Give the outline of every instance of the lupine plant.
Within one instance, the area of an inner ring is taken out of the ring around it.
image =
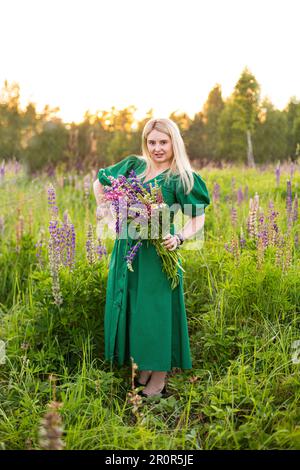
[[[104,341],[102,335],[108,265],[98,262],[110,251],[103,233],[93,234],[93,213],[95,205],[81,175],[56,175],[55,185],[64,210],[60,221],[54,187],[49,187],[49,209],[47,213],[47,197],[36,197],[45,192],[43,178],[33,182],[16,178],[17,185],[10,181],[16,166],[6,163],[0,186],[0,290],[1,342],[5,344],[6,356],[1,356],[0,448],[9,450],[24,449],[57,449],[84,450],[118,448],[135,450],[144,449],[299,449],[299,365],[300,357],[299,316],[299,227],[298,210],[299,188],[299,164],[281,163],[276,179],[273,165],[261,172],[245,168],[218,169],[207,167],[201,170],[212,197],[212,204],[207,208],[205,225],[206,239],[202,249],[186,253],[184,284],[193,366],[191,374],[174,368],[167,375],[169,397],[157,401],[145,402],[133,387],[130,367],[112,369],[104,363]],[[51,372],[57,374],[57,394],[51,391],[47,378]],[[93,265],[87,255],[93,237]],[[129,255],[134,245],[129,244],[125,254]],[[149,195],[152,187],[145,185]],[[89,236],[87,220],[91,224]]]

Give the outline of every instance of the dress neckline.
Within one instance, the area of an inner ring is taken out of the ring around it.
[[[146,181],[144,181],[144,179],[145,177],[142,178],[143,182],[143,184],[149,183],[150,182],[156,178],[163,174],[171,168],[168,168],[158,174],[154,177]]]

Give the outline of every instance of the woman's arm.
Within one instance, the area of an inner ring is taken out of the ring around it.
[[[98,181],[100,180],[95,180],[93,184],[93,188],[96,201],[98,207],[101,204],[103,195],[104,193],[104,189],[103,185]]]
[[[205,213],[202,214],[198,216],[192,217],[191,217],[180,232],[184,239],[188,239],[194,236],[197,232],[201,230],[204,225],[205,219]],[[171,251],[175,250],[178,245],[178,241],[176,236],[174,235],[169,234],[164,237],[167,241],[162,242],[165,247]]]
[[[96,201],[97,206],[96,211],[96,217],[102,219],[109,215],[109,210],[107,206],[107,204],[103,199],[104,191],[104,187],[100,182],[98,179],[94,181],[93,185],[94,193]]]
[[[201,230],[204,225],[205,219],[205,213],[202,214],[198,216],[192,217],[191,217],[180,232],[182,235],[184,239],[188,239],[194,236],[197,232]]]

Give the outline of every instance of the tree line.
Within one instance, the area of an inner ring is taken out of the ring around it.
[[[81,171],[114,163],[129,154],[141,154],[141,136],[144,125],[153,115],[153,109],[149,110],[143,119],[136,121],[134,115],[137,108],[133,105],[118,111],[114,106],[109,110],[98,111],[94,114],[87,111],[80,123],[64,123],[57,115],[59,108],[51,108],[47,105],[38,114],[35,104],[30,101],[23,110],[20,104],[20,88],[18,84],[5,81],[0,94],[0,159],[8,160],[14,158],[24,164],[30,174],[60,166],[65,171],[74,170]],[[257,163],[268,163],[287,159],[296,160],[300,152],[300,102],[294,95],[283,110],[278,110],[268,98],[261,99],[259,82],[247,67],[242,71],[231,95],[224,101],[221,86],[217,83],[210,92],[202,109],[191,118],[185,113],[172,113],[168,116],[178,124],[189,156],[193,164],[200,167],[210,162],[219,165],[223,162],[245,163],[252,167]]]

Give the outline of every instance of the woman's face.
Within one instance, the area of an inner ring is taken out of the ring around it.
[[[173,148],[172,144],[171,139],[167,134],[160,132],[155,129],[153,129],[149,134],[147,138],[147,147],[151,157],[154,162],[159,164],[163,163],[167,163],[170,165],[173,158]]]

